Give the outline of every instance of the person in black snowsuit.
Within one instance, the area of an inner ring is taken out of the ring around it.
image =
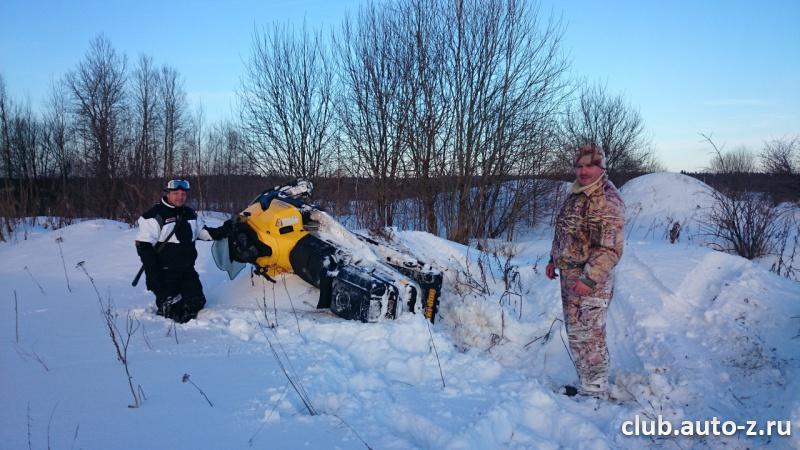
[[[226,225],[215,228],[208,228],[192,208],[185,205],[191,185],[185,180],[175,179],[168,182],[161,201],[145,212],[138,220],[139,229],[135,244],[144,268],[147,289],[156,295],[157,314],[181,323],[185,323],[195,318],[206,302],[198,274],[193,267],[198,254],[195,245],[196,238],[208,241],[222,239],[227,237]]]

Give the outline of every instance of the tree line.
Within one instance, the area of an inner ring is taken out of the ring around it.
[[[599,142],[606,150],[611,178],[658,168],[639,113],[624,97],[609,92],[603,84],[572,79],[562,42],[566,28],[558,17],[541,12],[537,3],[515,0],[399,0],[364,4],[330,32],[280,24],[253,31],[251,51],[237,95],[238,115],[230,120],[207,124],[202,107],[189,103],[179,70],[142,54],[131,64],[103,34],[92,40],[85,56],[54,85],[41,111],[10,98],[0,77],[0,145],[3,182],[2,216],[6,218],[46,215],[70,217],[105,217],[132,221],[153,201],[165,179],[178,175],[193,180],[193,199],[199,208],[235,212],[257,193],[282,179],[305,175],[319,184],[319,198],[338,214],[355,216],[358,226],[378,227],[404,224],[462,242],[474,237],[512,237],[516,226],[535,223],[551,206],[546,203],[554,183],[546,181],[571,170],[571,150],[584,142]]]

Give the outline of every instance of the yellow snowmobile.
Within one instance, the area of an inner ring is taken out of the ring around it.
[[[418,260],[406,250],[396,248],[393,243],[383,242],[351,232],[326,213],[308,202],[313,186],[310,181],[300,178],[289,184],[264,191],[243,211],[226,223],[228,239],[214,242],[212,251],[217,267],[228,272],[232,280],[249,263],[253,265],[256,273],[273,282],[280,273],[292,273],[321,290],[317,308],[329,308],[340,317],[365,322],[375,322],[385,318],[393,319],[404,313],[422,313],[431,323],[435,321],[442,285],[442,272]]]

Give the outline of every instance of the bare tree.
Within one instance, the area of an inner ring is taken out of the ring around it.
[[[196,177],[196,182],[194,187],[195,193],[195,197],[201,209],[206,209],[206,195],[205,176],[210,173],[208,162],[204,157],[203,137],[205,124],[205,111],[202,103],[198,103],[190,119],[189,131],[187,135],[187,145],[190,150],[191,160],[190,166],[192,171]]]
[[[6,176],[10,179],[15,179],[19,182],[24,182],[32,188],[30,181],[38,178],[48,173],[52,159],[50,154],[44,151],[44,144],[45,132],[42,121],[35,116],[29,102],[13,104],[9,100],[0,99],[2,127],[3,155]]]
[[[167,65],[161,67],[159,83],[161,115],[162,150],[163,176],[168,177],[175,174],[176,151],[185,130],[187,105],[186,94],[183,86],[183,82],[177,70]]]
[[[356,174],[370,177],[373,187],[374,216],[365,219],[366,225],[375,227],[392,226],[394,219],[394,202],[404,155],[407,148],[405,144],[406,131],[409,124],[409,111],[412,99],[409,79],[413,69],[414,56],[408,40],[399,36],[399,15],[387,5],[379,6],[371,2],[362,7],[354,21],[346,17],[336,41],[341,73],[342,94],[339,103],[339,112],[347,145],[355,157],[353,170]]]
[[[21,104],[16,106],[15,110],[12,112],[9,129],[9,140],[11,152],[12,176],[21,180],[29,180],[36,179],[39,174],[37,163],[37,147],[41,133],[40,125],[34,117],[31,108],[29,104]]]
[[[213,125],[209,131],[205,154],[209,161],[209,173],[215,175],[224,175],[228,174],[245,175],[253,174],[253,170],[249,170],[249,159],[244,151],[245,141],[241,133],[241,129],[230,122],[220,122]]]
[[[246,67],[246,73],[239,96],[242,107],[242,122],[247,142],[247,151],[253,165],[263,173],[273,173],[289,176],[317,177],[333,150],[331,140],[334,134],[333,73],[320,33],[310,34],[305,26],[298,32],[291,28],[275,24],[269,31],[254,32],[251,57]]]
[[[555,117],[566,92],[562,75],[568,64],[559,54],[562,25],[552,17],[542,20],[535,4],[509,0],[405,0],[390,4],[367,4],[354,21],[346,20],[336,41],[343,89],[338,105],[348,150],[354,155],[353,173],[369,177],[374,189],[375,217],[368,225],[392,225],[394,218],[394,204],[402,176],[411,178],[422,204],[420,212],[429,231],[438,232],[440,220],[449,238],[464,242],[471,236],[498,236],[522,215],[532,183],[503,184],[513,179],[531,177],[541,173],[550,145]],[[436,184],[446,179],[446,189]]]
[[[59,84],[55,82],[40,117],[29,105],[11,101],[5,88],[5,79],[0,77],[0,180],[0,226],[9,231],[21,216],[50,215],[70,218],[78,216],[95,216],[133,220],[146,202],[151,201],[152,178],[166,171],[168,175],[201,175],[217,169],[226,174],[251,174],[242,154],[244,146],[238,129],[230,124],[221,125],[211,140],[200,115],[192,123],[182,82],[176,70],[167,66],[155,68],[151,58],[141,55],[134,65],[129,81],[126,77],[126,58],[115,50],[107,37],[100,35],[92,40],[85,55]],[[204,183],[193,180],[197,188],[205,193]],[[223,181],[235,187],[236,182],[219,177]],[[234,208],[241,207],[241,198],[237,198]],[[205,147],[209,140],[220,145]]]
[[[83,142],[85,158],[89,164],[89,171],[100,180],[109,180],[116,175],[120,149],[121,132],[125,110],[125,76],[126,60],[124,56],[119,56],[113,48],[109,39],[103,35],[99,35],[91,41],[88,53],[76,70],[68,73],[66,77],[66,82],[73,99],[79,134]]]
[[[14,198],[12,194],[11,179],[12,170],[11,153],[11,148],[9,138],[9,113],[10,101],[6,94],[5,81],[1,73],[0,76],[0,161],[2,164],[3,184],[3,195],[0,201],[0,241],[6,241],[6,234],[12,231],[14,220]]]
[[[455,180],[455,189],[444,219],[450,224],[447,231],[448,238],[462,242],[473,236],[497,237],[509,220],[497,216],[510,212],[497,207],[501,195],[510,195],[521,200],[527,195],[524,189],[505,190],[503,183],[512,177],[530,176],[542,151],[547,129],[561,106],[565,85],[562,78],[568,63],[560,55],[560,45],[563,29],[559,21],[550,16],[543,21],[535,4],[510,0],[479,1],[454,0],[445,6],[445,22],[450,24],[448,40],[448,86],[453,106],[453,138],[450,142],[448,161]]]
[[[51,155],[44,150],[45,130],[40,120],[34,116],[30,104],[26,103],[15,106],[15,111],[12,111],[9,129],[9,140],[11,149],[12,175],[16,178],[19,212],[25,215],[35,215],[37,207],[41,205],[36,181],[49,173],[52,160]]]
[[[643,172],[656,162],[649,143],[644,134],[644,122],[639,111],[628,104],[622,95],[613,95],[609,93],[606,86],[596,83],[583,86],[576,102],[568,106],[563,124],[564,142],[561,160],[566,167],[571,167],[573,150],[586,143],[596,143],[602,146],[605,152],[607,168],[609,175],[628,172]]]
[[[51,88],[50,96],[45,114],[45,126],[48,131],[48,137],[47,146],[54,159],[58,176],[61,181],[62,193],[66,188],[66,181],[72,173],[76,156],[74,147],[75,143],[74,131],[71,122],[69,99],[64,83],[54,83]]]
[[[4,180],[3,185],[3,197],[0,203],[0,216],[7,231],[11,231],[18,218],[35,215],[38,206],[42,204],[38,195],[39,189],[36,182],[40,178],[51,174],[54,161],[45,144],[47,133],[42,120],[34,114],[29,102],[21,103],[14,103],[6,96],[4,81],[0,77],[0,149],[2,149],[2,159]],[[4,238],[4,233],[0,232],[0,240]]]
[[[554,200],[553,191],[559,188],[559,184],[545,179],[542,175],[549,171],[551,162],[554,156],[554,149],[558,148],[559,137],[556,117],[551,117],[549,121],[543,121],[539,123],[535,133],[530,133],[526,142],[523,146],[526,150],[526,156],[519,159],[515,173],[528,175],[519,177],[512,183],[505,183],[503,187],[504,191],[498,198],[496,208],[504,213],[495,215],[496,221],[488,226],[489,236],[496,236],[504,232],[508,241],[513,238],[515,229],[523,219],[530,226],[534,226],[554,207],[550,204]]]
[[[211,125],[206,137],[203,153],[203,158],[207,161],[205,166],[208,198],[213,194],[213,202],[206,207],[211,210],[232,212],[240,210],[243,201],[252,196],[251,188],[240,186],[244,175],[254,175],[247,156],[243,149],[245,145],[241,132],[241,128],[230,122],[223,121]]]
[[[5,81],[1,73],[0,76],[0,153],[2,153],[3,173],[7,183],[12,177],[12,166],[11,149],[9,128],[10,100],[7,95]]]
[[[420,221],[430,233],[438,234],[439,225],[436,210],[436,200],[441,188],[441,178],[446,172],[445,157],[448,144],[451,137],[451,105],[448,99],[446,53],[446,34],[449,26],[444,19],[441,2],[434,0],[410,0],[398,4],[400,32],[398,38],[403,37],[410,40],[409,46],[414,56],[413,70],[410,74],[410,104],[406,138],[411,176],[417,185],[421,206],[419,210]]]
[[[800,163],[800,135],[793,137],[786,137],[765,142],[764,146],[760,155],[762,165],[766,173],[777,175],[794,175],[798,173],[798,166]]]
[[[158,162],[160,158],[159,151],[158,125],[161,119],[162,110],[159,105],[160,72],[154,66],[152,58],[142,54],[139,58],[132,74],[132,81],[131,106],[135,130],[134,135],[134,145],[130,167],[132,173],[146,179],[156,175],[158,168]]]
[[[757,171],[756,156],[744,146],[740,146],[732,150],[725,151],[721,148],[714,147],[715,150],[710,161],[708,170],[713,173],[726,175],[745,174],[753,173]],[[710,142],[710,136],[705,139]]]

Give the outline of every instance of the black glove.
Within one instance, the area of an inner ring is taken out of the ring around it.
[[[145,271],[146,281],[146,286],[148,290],[149,290],[158,296],[162,284],[161,282],[161,278],[157,272],[149,272]]]
[[[136,247],[145,271],[147,289],[153,292],[158,296],[158,292],[161,287],[162,275],[162,271],[153,245],[147,242],[136,241]]]
[[[213,228],[205,227],[208,232],[214,241],[219,240],[227,238],[230,236],[233,229],[233,223],[232,219],[229,219],[224,222],[222,226]]]

